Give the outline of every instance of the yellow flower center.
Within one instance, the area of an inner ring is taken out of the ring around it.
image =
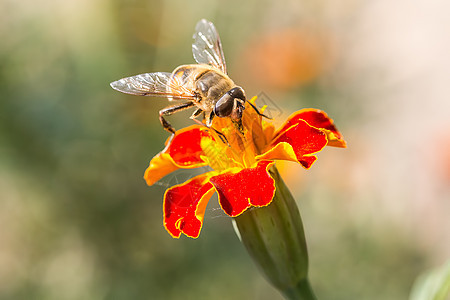
[[[272,124],[264,124],[266,128],[263,128],[262,118],[248,103],[242,117],[243,132],[240,132],[233,122],[228,118],[215,118],[213,122],[213,128],[221,133],[226,137],[227,141],[223,142],[217,133],[213,130],[210,132],[215,135],[215,140],[207,139],[202,139],[201,146],[205,154],[203,158],[206,163],[211,166],[214,170],[219,171],[235,167],[240,169],[252,167],[256,162],[255,157],[263,152],[271,138],[266,135],[273,132],[270,127],[273,127]],[[255,102],[256,96],[249,101]]]

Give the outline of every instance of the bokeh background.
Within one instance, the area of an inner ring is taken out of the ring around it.
[[[166,100],[124,95],[110,89],[109,83],[122,77],[148,72],[173,70],[177,65],[194,62],[191,51],[192,34],[197,21],[204,17],[214,22],[221,36],[230,76],[251,95],[261,95],[278,120],[303,107],[321,108],[330,114],[348,141],[348,149],[327,148],[308,172],[294,164],[280,164],[283,175],[297,200],[304,220],[310,255],[310,280],[320,299],[407,299],[415,278],[427,269],[445,264],[450,252],[450,18],[450,2],[444,0],[236,1],[198,0],[194,1],[0,0],[0,299],[281,299],[280,295],[266,283],[236,237],[229,218],[220,211],[213,197],[207,210],[204,228],[198,239],[172,239],[162,226],[162,198],[165,188],[192,176],[192,172],[181,172],[165,178],[156,186],[147,187],[142,176],[151,157],[161,150],[168,135],[158,123],[157,112],[167,104]],[[184,113],[169,118],[177,128],[190,124]]]

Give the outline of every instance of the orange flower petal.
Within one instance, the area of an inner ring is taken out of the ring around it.
[[[153,185],[156,182],[168,174],[178,169],[179,167],[175,165],[175,164],[168,154],[161,152],[151,159],[149,166],[145,171],[144,178],[149,186]]]
[[[324,112],[318,109],[303,109],[296,112],[290,116],[280,129],[278,129],[276,134],[278,135],[282,133],[292,126],[296,124],[301,120],[305,121],[310,125],[325,132],[327,136],[328,142],[328,146],[342,147],[344,148],[346,147],[346,143],[341,133],[337,129],[334,124],[333,120]]]
[[[218,193],[219,197],[219,202],[225,213],[232,217],[238,216],[248,208],[252,206],[266,206],[272,201],[275,191],[275,186],[273,178],[269,174],[268,169],[275,163],[270,161],[259,161],[255,167],[238,170],[234,170],[211,177],[210,181],[214,186]]]
[[[179,238],[182,233],[189,237],[196,238],[199,236],[202,226],[206,207],[210,198],[215,191],[211,183],[207,182],[211,176],[211,172],[194,177],[182,184],[173,186],[166,191],[164,197],[164,225],[168,232],[175,238]]]
[[[327,144],[327,138],[324,132],[316,128],[311,126],[303,120],[298,120],[298,122],[276,136],[271,145],[271,148],[261,155],[257,156],[256,159],[275,159],[297,161],[306,169],[310,168],[313,163],[317,158],[313,154],[322,150]]]

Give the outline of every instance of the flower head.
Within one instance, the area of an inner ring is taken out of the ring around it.
[[[242,117],[242,131],[228,118],[215,118],[212,130],[200,125],[194,125],[178,131],[166,142],[166,148],[154,157],[146,171],[144,177],[148,185],[152,185],[166,175],[178,169],[188,169],[206,166],[210,166],[213,170],[192,178],[185,182],[169,188],[164,194],[164,226],[172,236],[178,238],[182,233],[193,238],[198,237],[201,229],[207,204],[214,192],[218,192],[219,204],[226,214],[232,217],[238,216],[251,207],[269,206],[275,193],[275,183],[269,171],[275,160],[289,160],[299,163],[308,170],[317,158],[315,154],[327,146],[346,147],[345,142],[329,117],[322,111],[315,109],[303,109],[292,114],[280,128],[276,129],[271,122],[266,122],[248,103]],[[218,131],[226,137],[226,141],[217,133]],[[249,101],[254,104],[256,96]]]

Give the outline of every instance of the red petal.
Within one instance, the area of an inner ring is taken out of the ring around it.
[[[257,157],[257,159],[274,159],[291,160],[299,162],[306,168],[310,168],[313,163],[317,158],[313,154],[322,150],[327,144],[326,134],[320,130],[311,126],[303,120],[298,120],[297,123],[286,130],[278,134],[272,143],[270,149],[263,154]]]
[[[324,130],[327,135],[328,139],[328,146],[346,147],[346,144],[341,133],[337,129],[334,124],[333,120],[323,111],[316,109],[304,109],[299,111],[298,111],[291,115],[281,128],[277,130],[277,134],[281,134],[284,130],[285,131],[292,126],[296,124],[301,120],[305,121],[310,125],[318,129]]]
[[[202,127],[197,125],[193,125],[178,131],[175,134],[169,142],[166,148],[163,152],[169,154],[177,166],[182,167],[195,167],[205,164],[201,157],[204,153],[201,147],[201,138],[209,138],[214,139],[210,136],[209,132]]]
[[[173,186],[167,190],[164,196],[164,225],[168,232],[175,238],[179,238],[182,233],[190,237],[195,238],[199,236],[202,225],[207,204],[214,191],[212,184],[208,182],[210,173],[204,173],[206,174],[199,175],[180,185]]]
[[[237,216],[251,206],[266,206],[272,201],[275,191],[274,181],[267,170],[274,163],[270,161],[259,161],[256,167],[243,169],[235,173],[231,172],[224,173],[210,178],[210,182],[213,184],[219,195],[219,202],[222,208],[229,216],[233,217]]]

